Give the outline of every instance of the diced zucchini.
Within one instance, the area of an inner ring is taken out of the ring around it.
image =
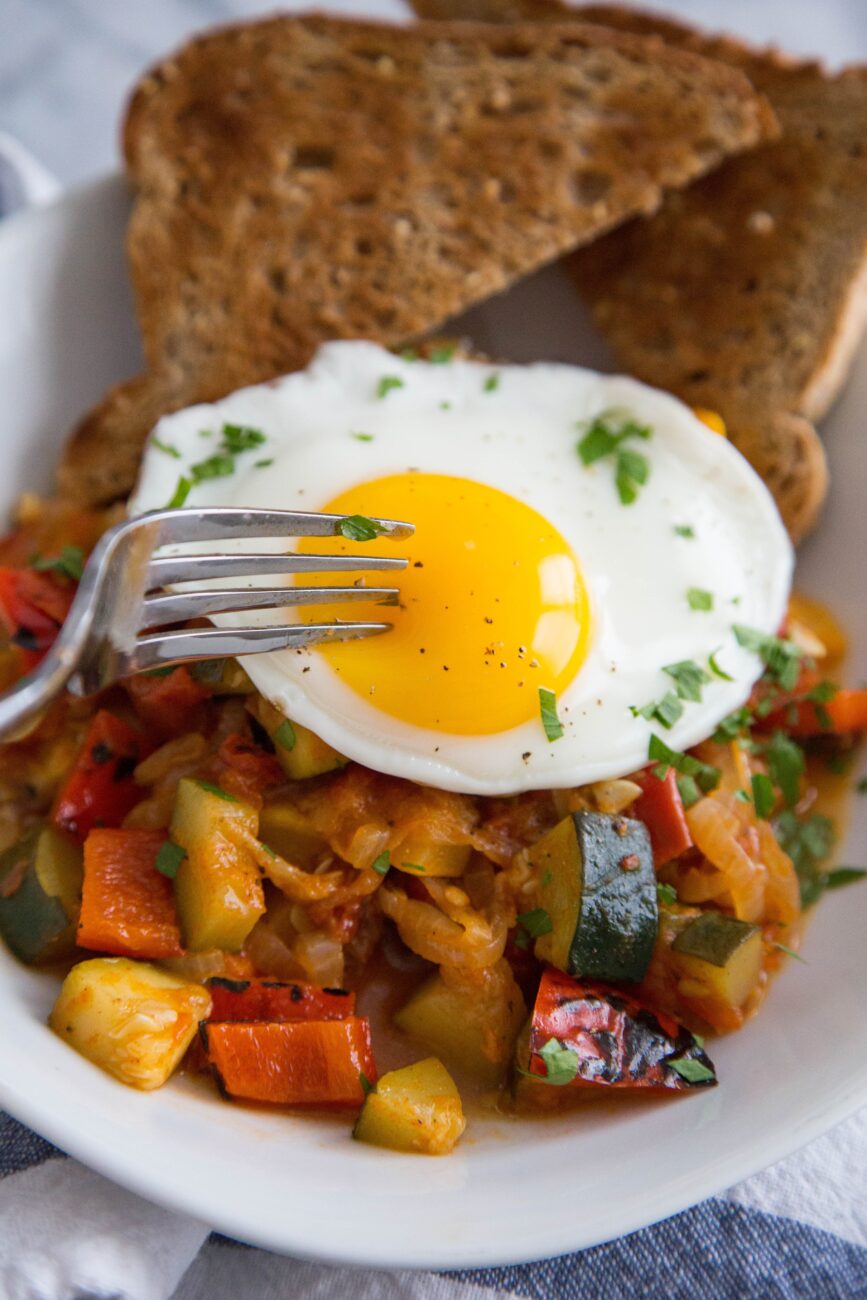
[[[181,1060],[196,1032],[198,1023],[209,1015],[211,1000],[209,992],[202,985],[192,984],[146,963],[123,958],[99,958],[79,963],[67,975],[49,1020],[52,1029],[82,1055],[123,1082],[144,1091],[162,1087]]]
[[[0,857],[0,933],[18,958],[30,964],[52,960],[68,955],[74,949],[76,920],[81,897],[82,873],[82,851],[80,845],[50,826],[42,825],[34,828]]]
[[[344,766],[349,761],[308,729],[289,720],[261,696],[255,700],[254,715],[268,733],[274,743],[276,756],[287,776],[292,780],[301,780],[320,775]]]
[[[679,974],[697,987],[691,989],[691,996],[717,999],[731,1007],[740,1008],[755,988],[761,974],[763,949],[760,927],[714,911],[705,911],[679,933],[672,945],[673,960]]]
[[[469,860],[472,848],[468,845],[458,845],[433,842],[422,834],[417,833],[409,835],[390,851],[392,866],[410,875],[437,877],[456,877],[462,875]]]
[[[569,974],[636,982],[643,978],[652,955],[658,925],[657,894],[652,851],[647,827],[634,819],[593,812],[580,812],[569,815],[533,846],[529,856],[538,880],[538,904],[549,916],[552,929],[536,939],[535,952],[540,959]]]
[[[185,945],[194,951],[217,948],[230,952],[238,951],[265,909],[264,893],[259,869],[249,852],[235,840],[239,831],[255,837],[259,820],[254,809],[242,801],[217,793],[192,779],[184,778],[178,784],[170,831],[172,840],[188,852],[175,877],[175,897]]]
[[[502,982],[498,981],[491,992],[450,987],[438,973],[426,981],[394,1016],[396,1026],[415,1040],[444,1059],[450,1067],[486,1088],[495,1088],[501,1083],[508,1069],[516,1038],[526,1016],[526,1010],[522,995],[510,972],[506,972]]]
[[[439,1060],[431,1057],[416,1064],[384,1074],[366,1098],[353,1132],[357,1140],[399,1151],[437,1155],[451,1152],[464,1130],[465,1124],[460,1095],[451,1077]]]
[[[262,808],[259,819],[259,837],[271,848],[290,863],[306,869],[317,865],[329,851],[328,844],[312,826],[308,818],[290,803],[276,802]]]

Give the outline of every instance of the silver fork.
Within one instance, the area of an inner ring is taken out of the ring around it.
[[[157,549],[169,546],[262,538],[339,536],[346,517],[340,515],[229,508],[159,510],[116,525],[102,536],[89,559],[69,613],[55,643],[35,670],[0,697],[0,738],[22,730],[65,688],[77,696],[92,695],[124,677],[150,669],[192,661],[239,656],[375,635],[390,630],[389,622],[336,622],[164,630],[178,623],[210,615],[339,602],[373,601],[386,605],[397,604],[397,588],[358,585],[319,587],[283,586],[212,587],[204,590],[165,591],[173,585],[220,579],[256,579],[269,575],[400,570],[406,567],[406,559],[371,555],[314,555],[293,553],[230,553],[155,555]],[[379,535],[398,538],[412,535],[412,525],[398,521],[374,519]]]

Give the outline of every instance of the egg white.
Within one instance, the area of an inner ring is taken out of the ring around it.
[[[186,504],[315,510],[357,483],[410,469],[463,476],[510,493],[544,515],[573,547],[590,594],[595,620],[591,646],[582,669],[557,699],[564,737],[549,743],[539,719],[494,735],[458,736],[417,728],[384,714],[345,685],[316,651],[287,651],[243,658],[243,665],[260,691],[294,720],[309,727],[345,755],[374,769],[442,788],[483,795],[572,786],[628,773],[646,764],[649,735],[656,730],[673,749],[685,749],[706,738],[725,715],[744,702],[761,670],[758,658],[738,645],[731,629],[736,622],[773,634],[784,617],[793,569],[793,551],[770,494],[743,457],[674,398],[628,378],[604,375],[569,365],[492,366],[463,360],[439,364],[404,360],[368,342],[339,342],[323,346],[307,370],[163,418],[150,440],[130,510],[135,514],[166,505],[184,468],[208,456],[225,422],[257,427],[268,436],[265,444],[237,457],[234,474],[198,483]],[[585,468],[575,450],[583,422],[615,407],[654,429],[651,439],[634,444],[651,464],[650,478],[631,506],[620,504],[610,457]],[[712,652],[732,681],[714,678],[669,732],[630,713],[673,688],[662,666],[691,659],[706,667]],[[713,593],[712,611],[691,610],[686,593],[691,586]],[[397,376],[404,385],[378,396],[382,376]],[[180,452],[180,460],[160,450],[155,438]],[[274,550],[273,541],[245,546],[248,550]],[[244,622],[274,623],[273,611]],[[693,539],[676,534],[678,524],[692,527]],[[488,391],[484,381],[494,373],[498,386]],[[231,627],[238,615],[214,620]]]

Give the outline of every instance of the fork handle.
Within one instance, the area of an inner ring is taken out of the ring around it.
[[[72,676],[76,666],[68,652],[64,653],[55,645],[46,655],[36,669],[0,695],[0,740],[7,743],[23,738],[37,725],[44,711],[66,686]]]

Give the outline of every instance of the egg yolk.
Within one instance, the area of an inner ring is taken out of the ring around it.
[[[356,542],[343,539],[304,538],[298,550],[313,553],[407,556],[406,571],[365,574],[366,583],[399,586],[400,607],[392,609],[373,603],[305,607],[302,619],[310,623],[340,618],[392,622],[392,631],[370,639],[328,644],[317,650],[344,682],[378,710],[413,726],[461,735],[497,733],[539,717],[539,687],[561,693],[578,672],[586,656],[590,631],[589,602],[577,559],[560,533],[534,509],[502,491],[458,477],[410,471],[365,482],[320,505],[324,512],[403,519],[416,525],[413,537]],[[328,575],[303,575],[298,585],[329,585]]]

